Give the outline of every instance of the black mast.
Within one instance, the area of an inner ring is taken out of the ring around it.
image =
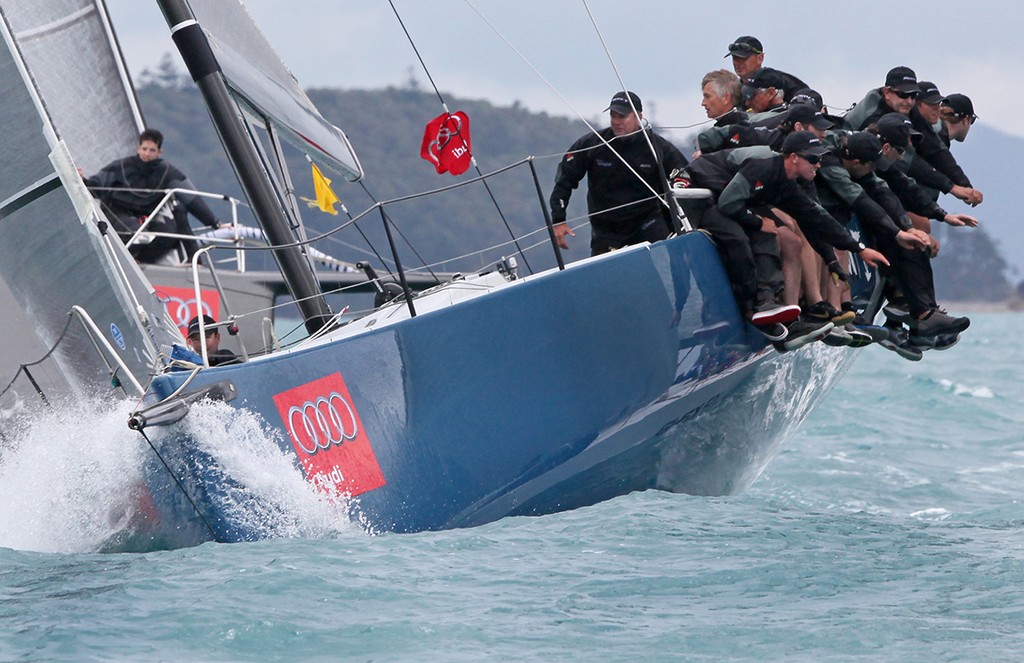
[[[192,77],[203,96],[217,131],[258,222],[272,245],[283,246],[295,241],[277,195],[262,174],[263,167],[240,118],[238,108],[230,96],[218,63],[203,32],[186,0],[157,0],[171,31],[173,39]],[[307,331],[311,334],[322,328],[332,315],[310,265],[300,247],[289,247],[273,251],[277,263],[303,318]]]

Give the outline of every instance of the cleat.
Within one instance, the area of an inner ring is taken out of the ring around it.
[[[834,327],[822,340],[823,343],[832,347],[838,347],[851,346],[854,340],[850,333],[842,327]]]
[[[862,348],[875,342],[876,342],[874,337],[868,333],[857,328],[853,325],[846,325],[845,329],[851,338],[850,347],[855,348]],[[888,332],[885,333],[885,338],[888,338]]]
[[[861,324],[853,323],[847,327],[852,327],[858,331],[866,334],[870,336],[873,342],[878,343],[889,338],[890,334],[891,328],[883,326],[867,324]]]
[[[936,336],[925,337],[913,335],[909,336],[909,340],[912,345],[923,351],[932,350],[946,350],[952,347],[958,343],[960,339],[959,334],[941,334]]]

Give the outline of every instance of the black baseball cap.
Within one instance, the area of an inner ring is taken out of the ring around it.
[[[642,112],[643,108],[641,98],[633,92],[629,91],[622,91],[615,94],[612,98],[609,107],[604,111],[612,111],[624,115],[632,113],[635,107],[636,112]]]
[[[922,102],[928,104],[936,104],[943,100],[943,96],[939,91],[935,83],[924,81],[919,83],[920,94],[917,99],[918,102]]]
[[[785,154],[796,154],[800,156],[822,156],[829,151],[811,131],[797,131],[789,134],[785,139],[782,146],[782,152]]]
[[[912,126],[910,119],[905,115],[897,113],[889,113],[884,115],[876,122],[876,126],[880,140],[891,145],[902,151],[907,146],[914,135],[921,135]]]
[[[199,316],[195,316],[188,322],[188,337],[200,335],[200,325]],[[208,333],[214,330],[215,320],[210,316],[204,314],[202,317],[205,328]]]
[[[753,97],[759,89],[775,88],[780,91],[784,89],[785,79],[779,71],[771,68],[764,67],[759,69],[744,81],[741,92],[744,99],[749,99]]]
[[[812,126],[823,131],[834,127],[835,125],[827,118],[815,107],[806,103],[799,103],[795,104],[791,104],[787,112],[786,120],[792,124],[799,122],[803,124]]]
[[[885,80],[885,86],[903,93],[919,92],[919,86],[916,74],[910,67],[898,66],[889,71]]]
[[[950,108],[954,111],[955,115],[962,117],[969,117],[973,120],[977,118],[974,112],[973,104],[970,98],[962,94],[957,93],[949,95],[941,100],[941,104]]]
[[[864,163],[872,163],[880,167],[887,166],[882,149],[882,144],[878,137],[866,131],[858,131],[847,137],[843,150],[843,157],[850,159],[854,159]]]
[[[740,36],[734,40],[734,42],[729,45],[726,57],[738,56],[745,59],[754,55],[763,54],[763,48],[761,42],[756,38],[752,36]]]
[[[816,91],[810,88],[802,88],[794,92],[792,97],[789,102],[790,105],[808,104],[820,109],[824,106],[822,95]]]

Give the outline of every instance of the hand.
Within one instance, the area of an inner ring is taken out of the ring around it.
[[[897,243],[903,248],[910,250],[926,250],[930,245],[930,236],[920,229],[912,228],[905,231],[899,231],[896,236]]]
[[[958,185],[954,185],[950,192],[954,196],[972,206],[975,206],[983,202],[983,196],[981,192],[975,189]]]
[[[778,227],[773,218],[757,215],[761,220],[761,231],[767,234],[778,235]]]
[[[561,222],[554,226],[554,232],[557,244],[560,248],[568,250],[569,246],[565,236],[576,236],[567,223]]]
[[[829,273],[835,285],[838,286],[842,283],[848,282],[849,276],[837,259],[829,262],[827,266]]]
[[[940,244],[939,240],[935,238],[930,236],[930,244],[929,253],[932,258],[936,257],[939,253],[940,248]]]
[[[948,214],[942,219],[951,226],[960,226],[977,227],[978,223],[977,219],[968,215],[959,213],[955,214]]]
[[[76,167],[76,170],[78,174],[81,178],[85,179],[85,175],[81,167]]]
[[[869,248],[864,248],[858,254],[866,264],[872,267],[878,267],[879,265],[890,266],[889,262],[885,256],[876,250]]]

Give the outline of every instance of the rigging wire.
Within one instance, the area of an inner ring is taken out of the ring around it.
[[[599,130],[563,95],[554,86],[496,27],[472,4],[471,0],[464,0],[465,4],[515,53],[545,84],[588,128],[626,167],[649,191],[661,201],[662,205],[668,207],[668,203],[664,200],[663,195],[654,189],[601,134]]]
[[[406,37],[443,108],[444,113],[450,118],[451,113],[445,100],[431,74],[396,7],[393,0],[388,0],[391,7]],[[483,178],[482,182],[498,214],[505,226],[526,266],[530,273],[535,273],[527,259],[524,252],[520,246],[510,223],[501,208],[488,182]],[[482,172],[474,155],[470,153],[471,162],[478,175],[482,177]],[[454,134],[461,137],[461,130],[457,130]]]

